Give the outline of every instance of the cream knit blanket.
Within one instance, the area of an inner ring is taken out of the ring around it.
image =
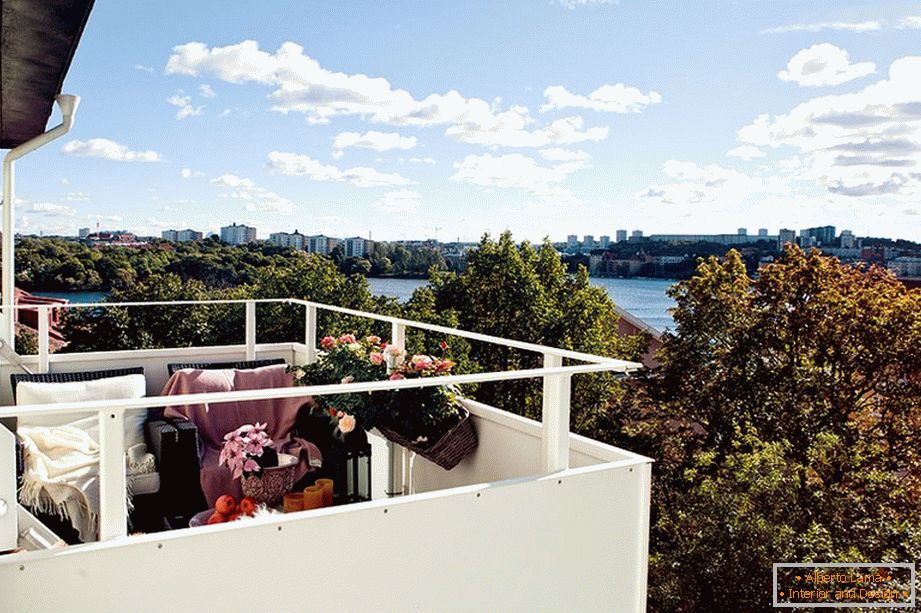
[[[17,433],[23,443],[25,454],[25,468],[19,502],[43,512],[54,514],[67,519],[78,532],[81,540],[85,542],[97,539],[99,445],[84,429],[67,425],[52,427],[19,427]]]

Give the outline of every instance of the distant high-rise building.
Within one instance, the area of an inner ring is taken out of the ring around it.
[[[616,242],[621,243],[619,242],[624,242],[627,240],[627,236],[628,234],[627,230],[621,229],[616,231]]]
[[[784,246],[788,243],[796,243],[796,234],[795,230],[787,229],[783,228],[779,230],[778,239],[778,250],[782,250]]]
[[[601,235],[599,241],[599,247],[602,249],[607,249],[610,244],[611,240],[609,235]]]
[[[586,252],[590,251],[594,249],[595,243],[593,235],[586,235],[583,237],[582,250]]]
[[[89,235],[91,231],[91,229],[87,227],[83,228],[79,228],[78,233],[79,238],[82,239],[86,239]]]
[[[737,234],[741,236],[746,236],[747,234],[747,228],[743,227],[739,227],[737,231]]]
[[[161,235],[161,239],[173,242],[186,242],[203,240],[203,233],[191,229],[179,230],[170,229],[162,231]]]
[[[836,238],[836,230],[834,226],[824,226],[820,227],[808,228],[800,230],[801,245],[804,241],[802,239],[810,237],[816,240],[812,245],[802,245],[805,246],[833,246]],[[807,239],[806,243],[810,243]]]
[[[327,255],[338,245],[338,239],[321,235],[307,236],[305,248],[307,252]]]
[[[842,230],[839,239],[841,248],[852,249],[856,247],[856,240],[854,235],[852,231],[848,230]]]
[[[768,229],[764,228],[759,228],[758,230],[758,234],[759,238],[768,236]]]
[[[343,249],[346,257],[363,257],[370,254],[373,249],[373,241],[359,237],[351,237],[349,238],[343,239]]]
[[[568,235],[566,243],[566,250],[569,252],[575,252],[579,249],[579,244],[577,235]]]
[[[639,230],[634,230],[631,234],[631,240],[641,240],[643,237],[643,231]]]
[[[257,228],[244,225],[233,224],[229,226],[222,227],[220,235],[222,241],[232,245],[243,245],[256,241]]]
[[[178,242],[184,242],[199,241],[203,239],[203,233],[191,229],[179,230],[177,236]]]
[[[289,247],[297,250],[301,250],[305,249],[307,237],[296,230],[292,233],[279,232],[270,234],[269,241],[274,245],[281,247]]]

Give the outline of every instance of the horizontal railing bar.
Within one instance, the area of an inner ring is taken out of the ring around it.
[[[545,354],[555,355],[571,359],[598,364],[618,363],[636,369],[644,368],[641,364],[579,352],[510,339],[454,328],[384,315],[363,312],[348,308],[330,305],[297,299],[288,299],[289,302],[309,306],[314,306],[320,309],[391,323],[399,323],[413,328],[422,329],[494,344]]]
[[[248,302],[261,303],[290,303],[292,299],[282,298],[262,298],[258,299],[230,299],[196,300],[156,301],[103,302],[89,303],[26,304],[8,305],[0,304],[0,310],[9,308],[18,310],[27,309],[34,309],[43,306],[53,309],[94,308],[130,307],[147,306],[166,306],[193,305],[204,306],[214,304],[244,304]]]
[[[411,379],[358,382],[308,386],[187,394],[168,396],[154,396],[139,398],[64,402],[51,404],[37,404],[0,407],[0,418],[17,416],[23,414],[55,414],[81,412],[110,411],[198,404],[213,404],[225,402],[310,397],[314,396],[408,389],[535,378],[551,375],[571,375],[606,372],[623,373],[629,372],[620,364],[587,364],[550,368],[540,368]]]
[[[641,369],[642,365],[636,363],[564,349],[552,347],[454,328],[384,315],[294,298],[262,298],[258,299],[226,299],[199,301],[189,300],[174,301],[74,303],[41,305],[53,309],[132,307],[153,306],[198,306],[231,304],[262,303],[293,304],[305,306],[313,306],[319,309],[360,317],[383,322],[404,324],[409,327],[490,343],[543,354],[555,355],[570,359],[597,364],[621,364],[636,369]],[[0,305],[0,309],[6,308],[21,309],[35,309],[40,305]]]

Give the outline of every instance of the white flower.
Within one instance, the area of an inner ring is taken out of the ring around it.
[[[349,414],[345,414],[339,419],[338,426],[339,430],[344,434],[348,434],[354,430],[356,425],[356,418]]]

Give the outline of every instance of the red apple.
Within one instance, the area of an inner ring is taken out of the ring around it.
[[[237,508],[237,504],[234,497],[225,494],[218,498],[215,504],[215,511],[226,516],[233,514]]]
[[[227,521],[227,516],[223,514],[218,512],[214,512],[208,519],[206,523],[209,525],[214,524],[223,523]]]
[[[227,522],[231,522],[235,521],[244,515],[240,511],[236,511],[227,518]]]
[[[245,515],[252,516],[254,513],[258,504],[256,500],[251,497],[247,496],[240,501],[239,507],[239,511]]]

